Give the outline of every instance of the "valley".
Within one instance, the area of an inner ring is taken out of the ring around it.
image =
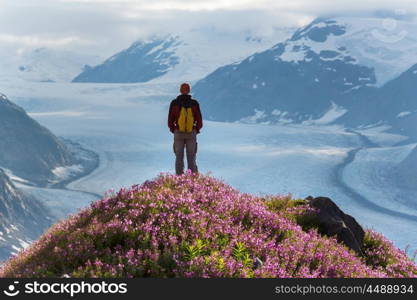
[[[277,125],[232,123],[206,121],[199,139],[198,160],[200,171],[224,180],[241,191],[261,195],[279,194],[302,198],[309,196],[328,196],[366,227],[375,229],[393,240],[397,246],[403,249],[408,245],[416,245],[415,218],[406,217],[411,213],[400,208],[400,204],[409,209],[417,205],[412,198],[417,192],[409,189],[411,203],[401,204],[395,194],[374,194],[379,191],[398,189],[396,181],[365,181],[368,173],[377,173],[402,160],[394,153],[401,153],[404,159],[415,146],[394,146],[407,138],[375,130],[363,130],[360,135],[336,125],[305,125],[299,124]],[[100,157],[100,166],[90,174],[68,184],[65,189],[35,188],[19,184],[21,189],[37,197],[61,218],[69,213],[73,213],[97,199],[96,195],[111,194],[121,188],[139,184],[164,172],[173,172],[172,136],[165,125],[169,101],[176,96],[176,84],[83,84],[62,84],[32,83],[25,89],[9,86],[7,93],[18,99],[18,104],[25,107],[27,96],[35,99],[27,109],[30,115],[57,135],[79,143],[88,149],[95,151]],[[384,160],[376,159],[372,165],[367,164],[373,152],[364,158],[360,153],[372,149],[393,153]],[[32,103],[42,103],[40,111]],[[348,159],[353,150],[357,154]],[[366,184],[358,185],[362,179]],[[376,205],[369,205],[364,199]]]

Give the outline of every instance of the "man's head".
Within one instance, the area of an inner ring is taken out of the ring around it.
[[[180,87],[180,92],[182,95],[186,95],[189,94],[191,89],[189,84],[187,83],[182,83]]]

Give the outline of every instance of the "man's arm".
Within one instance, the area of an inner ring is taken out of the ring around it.
[[[201,111],[199,105],[199,104],[196,100],[196,126],[197,132],[198,134],[200,130],[203,126],[203,123]]]
[[[173,101],[172,101],[169,108],[168,119],[168,126],[171,132],[174,132],[175,128],[175,117],[173,111],[173,106],[174,108]]]

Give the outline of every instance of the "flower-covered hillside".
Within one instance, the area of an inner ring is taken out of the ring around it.
[[[321,236],[314,225],[314,211],[308,208],[303,200],[292,200],[287,197],[274,197],[262,198],[240,193],[226,184],[209,176],[189,174],[179,176],[163,174],[156,179],[128,189],[122,189],[115,195],[93,203],[90,207],[64,221],[55,225],[28,249],[8,261],[0,272],[1,277],[59,277],[63,276],[80,277],[388,277],[406,277],[417,276],[417,267],[407,256],[378,234],[368,231],[365,238],[363,257],[359,257],[352,251],[332,238]]]

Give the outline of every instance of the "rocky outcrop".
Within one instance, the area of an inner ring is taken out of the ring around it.
[[[346,246],[355,251],[358,255],[362,255],[362,249],[365,232],[355,219],[351,216],[343,212],[330,198],[324,197],[320,197],[314,198],[310,196],[306,198],[306,199],[311,207],[318,210],[317,215],[317,219],[320,232],[325,235],[330,236],[336,236],[339,242],[343,242]]]
[[[52,171],[55,168],[72,164],[74,159],[72,155],[63,142],[51,133],[50,131],[28,116],[22,108],[9,101],[7,97],[0,93],[0,167],[11,170],[14,174],[24,179],[39,185],[43,185],[47,182],[55,177]]]

